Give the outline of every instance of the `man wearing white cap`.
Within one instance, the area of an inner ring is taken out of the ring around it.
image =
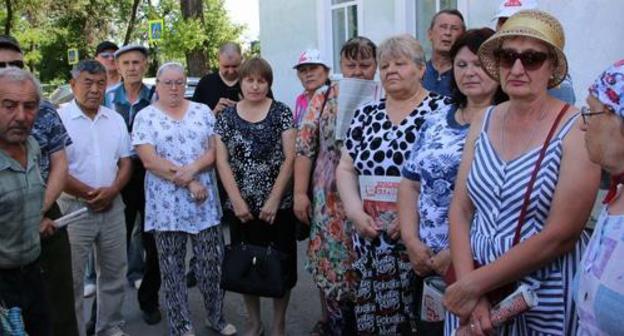
[[[538,7],[537,0],[503,0],[500,5],[495,15],[492,20],[496,22],[496,31],[499,31],[509,17],[522,10],[536,9]],[[548,92],[550,95],[572,105],[575,105],[575,95],[571,78],[568,73],[562,83],[555,87],[551,88]]]
[[[293,68],[297,70],[297,75],[304,89],[304,91],[296,98],[295,107],[293,115],[293,120],[296,127],[298,127],[308,107],[309,101],[317,90],[325,84],[327,84],[330,68],[322,59],[320,53],[317,49],[308,49],[301,53],[298,58],[296,63]]]
[[[161,319],[158,294],[160,286],[160,275],[155,241],[152,234],[143,231],[145,212],[145,199],[144,190],[145,168],[137,156],[132,154],[132,174],[128,183],[121,192],[125,204],[126,236],[128,247],[128,281],[138,289],[137,297],[144,321],[150,325],[158,323]],[[115,52],[114,56],[117,68],[122,78],[122,82],[106,91],[105,106],[116,111],[124,119],[128,132],[132,131],[136,115],[143,109],[151,104],[155,89],[144,84],[143,79],[148,67],[148,49],[140,45],[132,44],[121,47]],[[143,252],[143,247],[145,252],[145,260],[141,271]]]

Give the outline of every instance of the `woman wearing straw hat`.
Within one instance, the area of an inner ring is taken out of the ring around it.
[[[588,108],[582,108],[583,123],[581,128],[585,133],[585,141],[590,160],[598,164],[612,176],[610,191],[602,202],[606,205],[599,218],[591,241],[581,263],[579,271],[575,298],[579,319],[579,335],[618,335],[622,333],[621,320],[624,315],[624,287],[622,282],[624,251],[624,215],[624,198],[617,188],[624,180],[624,58],[605,70],[590,88],[587,100]]]
[[[588,237],[583,230],[598,187],[600,171],[589,159],[583,145],[582,133],[575,124],[580,123],[578,110],[547,94],[547,89],[560,83],[567,72],[567,61],[563,53],[564,35],[561,24],[549,14],[535,10],[519,12],[510,17],[500,30],[480,47],[479,56],[486,72],[501,84],[503,91],[509,95],[510,101],[489,109],[472,123],[459,172],[453,201],[449,213],[451,254],[457,281],[448,287],[445,296],[445,304],[452,315],[444,328],[447,335],[461,323],[473,335],[496,334],[525,335],[541,334],[572,335],[576,332],[576,319],[572,294],[572,281]],[[525,284],[537,293],[539,303],[528,312],[517,316],[505,327],[493,328],[489,312],[492,303],[486,296],[494,290],[503,288],[509,284]]]

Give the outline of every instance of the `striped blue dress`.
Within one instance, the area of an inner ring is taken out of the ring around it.
[[[514,235],[527,186],[542,147],[540,146],[512,160],[505,162],[498,156],[487,134],[488,126],[494,107],[487,110],[481,132],[476,141],[474,158],[468,177],[467,186],[469,195],[476,209],[471,229],[471,247],[474,258],[482,265],[493,262],[511,248]],[[585,246],[589,238],[585,231],[571,252],[558,258],[548,265],[519,280],[534,289],[539,297],[538,305],[526,313],[516,318],[508,328],[508,335],[574,335],[577,327],[577,319],[574,306],[572,285],[574,276]],[[547,220],[558,179],[563,149],[562,144],[563,139],[573,126],[578,114],[564,122],[549,144],[534,185],[526,218],[521,234],[521,242],[542,231]],[[446,336],[459,325],[457,318],[447,313]],[[502,327],[496,334],[502,334]]]

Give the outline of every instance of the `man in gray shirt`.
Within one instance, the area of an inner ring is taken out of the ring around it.
[[[16,67],[0,68],[0,302],[8,308],[20,307],[28,335],[51,335],[50,311],[39,259],[41,250],[39,233],[48,234],[54,231],[52,220],[43,217],[42,211],[44,202],[45,186],[38,164],[40,156],[40,149],[35,139],[30,135],[38,110],[41,99],[41,91],[38,81],[30,74]]]

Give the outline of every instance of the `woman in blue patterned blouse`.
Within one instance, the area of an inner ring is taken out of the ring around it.
[[[147,171],[145,182],[146,207],[145,232],[153,231],[159,256],[159,263],[171,336],[193,335],[185,278],[185,262],[187,239],[191,238],[193,253],[197,261],[194,266],[207,313],[207,322],[210,327],[221,334],[230,335],[237,333],[235,327],[225,322],[222,311],[224,293],[220,286],[220,272],[224,249],[223,235],[220,227],[221,211],[216,186],[215,174],[213,169],[215,160],[215,145],[214,134],[215,118],[208,106],[184,100],[186,78],[183,66],[177,63],[166,63],[158,70],[156,86],[159,100],[139,112],[136,117],[132,134],[132,142]]]
[[[454,105],[431,115],[425,123],[413,148],[409,159],[403,167],[401,183],[399,189],[399,215],[401,227],[401,237],[406,246],[412,267],[417,275],[416,288],[419,294],[422,289],[422,278],[434,274],[444,274],[451,261],[448,245],[448,211],[469,125],[474,116],[483,112],[486,107],[504,101],[506,97],[499,85],[484,72],[477,56],[478,47],[495,32],[488,28],[467,30],[456,42],[450,51],[453,64],[453,77],[452,84]],[[431,335],[440,335],[443,331],[443,322],[432,323],[420,322],[423,326],[422,330]],[[420,304],[420,294],[416,303]]]

